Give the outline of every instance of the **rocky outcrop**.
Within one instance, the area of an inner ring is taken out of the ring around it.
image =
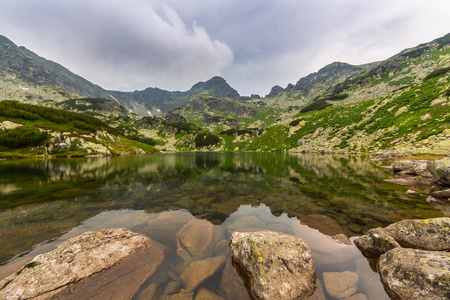
[[[450,157],[446,157],[446,158],[439,160],[435,160],[429,163],[427,167],[427,170],[442,184],[446,186],[450,186]]]
[[[392,179],[385,179],[385,181],[394,183],[414,188],[423,189],[432,187],[432,191],[428,194],[427,203],[446,203],[450,196],[450,190],[446,190],[445,186],[450,185],[450,158],[443,158],[445,159],[431,161],[423,160],[402,160],[393,162],[392,167],[393,172],[396,178]],[[414,190],[409,190],[405,193],[412,197],[420,198],[422,194]]]
[[[424,176],[430,176],[429,172],[427,170],[427,166],[429,162],[430,161],[424,160],[398,160],[400,161],[396,161],[392,164],[393,172],[396,173],[401,173],[407,175]]]
[[[297,237],[291,236],[276,232],[264,231],[257,232],[233,232],[230,244],[232,257],[235,262],[243,271],[244,275],[247,279],[248,289],[255,299],[309,299],[316,289],[316,282],[317,276],[313,264],[311,251],[303,240]]]
[[[14,274],[0,281],[0,299],[25,299],[35,297],[39,299],[85,299],[94,295],[99,299],[129,299],[137,292],[144,281],[152,275],[164,258],[163,246],[143,236],[126,229],[109,229],[93,232],[87,232],[77,237],[71,239],[61,244],[53,251],[36,256],[31,262]]]
[[[401,248],[397,248],[383,254],[379,259],[378,266],[381,279],[389,294],[396,299],[450,299],[450,253],[438,251],[434,252],[413,249]]]
[[[435,198],[440,198],[449,199],[450,197],[450,189],[447,189],[443,190],[439,190],[431,192],[430,195],[431,196]]]
[[[368,257],[376,257],[392,249],[399,247],[404,247],[434,251],[450,251],[450,217],[420,220],[405,220],[392,224],[385,228],[375,228],[368,231],[366,235],[359,238],[354,241],[357,247]]]
[[[379,257],[378,268],[381,279],[387,290],[395,299],[450,299],[450,217],[439,218],[422,220],[405,220],[392,224],[385,228],[375,228],[370,230],[363,236],[353,241],[366,257]]]
[[[274,97],[283,92],[284,90],[281,86],[277,85],[276,85],[274,86],[273,86],[270,92],[266,97]]]

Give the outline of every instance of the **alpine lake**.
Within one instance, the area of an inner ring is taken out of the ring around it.
[[[192,227],[203,231],[204,226],[211,228],[212,236],[197,236],[197,242],[207,241],[210,245],[209,257],[223,255],[228,259],[224,266],[199,286],[226,299],[250,299],[246,293],[234,294],[245,288],[243,283],[235,280],[234,287],[225,281],[238,276],[232,263],[228,245],[232,232],[239,230],[270,230],[298,236],[305,240],[312,251],[319,287],[315,294],[322,293],[325,299],[333,299],[328,295],[323,280],[323,273],[350,271],[359,274],[358,291],[370,299],[389,299],[380,281],[374,262],[365,258],[353,244],[341,239],[346,236],[350,241],[374,227],[383,227],[404,219],[418,219],[450,216],[450,206],[429,205],[425,200],[429,190],[418,190],[423,195],[415,199],[406,195],[407,187],[384,181],[393,177],[392,171],[383,167],[390,163],[377,161],[365,156],[354,156],[284,153],[176,153],[172,154],[141,155],[116,157],[0,161],[0,279],[14,273],[38,254],[53,250],[57,244],[87,231],[123,227],[144,235],[166,246],[164,261],[139,289],[133,299],[147,299],[150,292],[153,299],[167,299],[170,294],[178,293],[182,287],[179,279],[183,263],[178,250],[177,233],[188,222],[195,219],[203,225]]]

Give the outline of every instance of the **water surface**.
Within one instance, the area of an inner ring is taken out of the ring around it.
[[[421,191],[423,196],[417,199],[406,196],[406,187],[383,181],[392,177],[391,171],[381,168],[382,163],[373,161],[366,157],[275,153],[181,153],[104,158],[0,161],[0,278],[5,277],[18,269],[35,255],[52,250],[60,242],[87,231],[118,227],[124,227],[146,235],[167,247],[166,258],[155,274],[149,278],[136,294],[135,299],[145,299],[151,293],[155,299],[166,299],[167,295],[180,291],[179,276],[183,270],[178,251],[177,234],[187,222],[199,222],[213,231],[209,251],[192,259],[204,259],[211,256],[224,255],[228,258],[225,267],[203,283],[202,287],[225,298],[233,299],[224,287],[225,273],[233,271],[227,244],[233,230],[267,229],[298,236],[306,240],[312,251],[319,282],[323,287],[322,272],[350,271],[359,273],[358,293],[364,293],[368,299],[388,299],[370,262],[362,256],[356,248],[336,241],[336,236],[350,238],[361,235],[371,228],[388,225],[401,219],[438,217],[449,215],[448,207],[434,207],[425,201],[427,190]],[[325,297],[331,299],[324,290]]]

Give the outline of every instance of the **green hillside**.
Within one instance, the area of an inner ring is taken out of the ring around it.
[[[353,66],[341,63],[333,63],[285,88],[275,87],[269,95],[263,99],[255,98],[236,104],[232,99],[222,98],[197,98],[184,106],[171,112],[183,117],[185,121],[207,129],[222,138],[215,148],[227,151],[291,151],[314,152],[385,152],[395,154],[418,154],[423,153],[450,154],[450,145],[447,140],[450,136],[450,109],[449,105],[450,87],[450,34],[430,43],[406,50],[384,61],[360,66]],[[216,107],[211,103],[223,103]],[[239,116],[240,111],[248,112]]]
[[[120,134],[113,128],[103,121],[95,117],[80,113],[34,105],[21,103],[16,101],[5,100],[0,102],[0,157],[19,157],[46,156],[50,155],[57,156],[115,155],[137,153],[157,153],[156,149],[151,145],[131,140]]]

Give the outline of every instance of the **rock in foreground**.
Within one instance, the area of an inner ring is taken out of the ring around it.
[[[380,255],[378,263],[378,271],[386,289],[394,299],[450,299],[450,217],[421,220],[405,220],[392,224],[385,228],[376,228],[369,230],[367,234],[355,240],[355,243],[365,256],[374,257]]]
[[[380,257],[378,265],[380,276],[383,283],[390,294],[397,299],[450,299],[450,253],[439,251],[427,251],[403,248],[397,248],[387,252]]]
[[[257,232],[234,232],[231,238],[230,246],[233,259],[248,277],[248,287],[252,295],[257,299],[309,299],[316,289],[316,282],[317,276],[313,264],[312,255],[310,250],[304,241],[300,238],[280,233],[267,231],[261,231]]]
[[[73,299],[79,299],[88,298],[93,295],[99,298],[129,299],[136,293],[142,283],[151,276],[164,258],[163,246],[144,236],[132,232],[126,229],[109,229],[93,232],[87,232],[58,245],[56,249],[50,252],[38,255],[29,263],[16,273],[0,281],[0,299],[25,299],[35,297],[39,299],[52,299],[56,298]]]
[[[355,244],[363,253],[366,257],[376,257],[392,249],[399,247],[404,247],[434,251],[450,251],[450,218],[449,217],[438,218],[422,220],[404,220],[390,225],[385,228],[375,228],[368,231],[366,235],[355,240]]]

